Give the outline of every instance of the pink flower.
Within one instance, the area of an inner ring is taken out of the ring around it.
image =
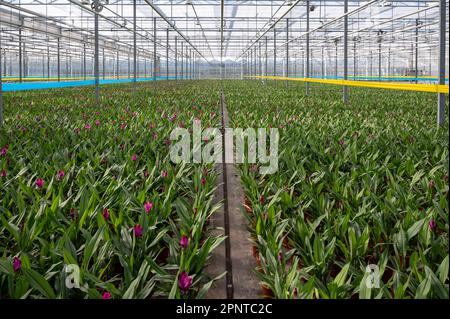
[[[136,161],[137,160],[137,156],[138,155],[134,154],[132,156],[132,161]]]
[[[184,270],[180,275],[179,278],[179,287],[183,294],[188,291],[192,283],[192,277],[188,275]]]
[[[344,139],[341,139],[338,141],[339,145],[342,145],[340,146],[344,145]]]
[[[75,208],[71,208],[70,210],[69,217],[73,220],[75,220],[77,217],[77,210]]]
[[[102,213],[103,218],[106,220],[110,219],[109,218],[110,213],[108,209],[106,208],[105,207]]]
[[[162,170],[161,176],[162,178],[166,178],[168,176],[168,172],[164,170],[163,172]]]
[[[152,208],[153,207],[153,203],[151,202],[147,202],[144,204],[144,208],[147,214],[148,212],[149,214],[149,212]]]
[[[430,219],[428,226],[431,231],[434,231],[436,229],[437,225],[437,223],[432,219],[431,221]]]
[[[60,170],[57,174],[57,179],[60,180],[65,176],[65,174],[64,170]]]
[[[142,236],[143,232],[143,228],[140,224],[136,224],[134,227],[134,233],[137,238],[143,237]]]
[[[14,257],[13,260],[13,264],[12,262],[13,266],[14,272],[18,272],[21,268],[21,261],[19,257]]]
[[[189,241],[188,237],[186,235],[182,235],[180,241],[180,246],[184,249],[186,249],[188,247]]]
[[[107,291],[102,294],[102,299],[107,300],[107,299],[111,299],[111,293]]]
[[[96,120],[95,123],[95,125],[99,126],[100,125],[100,121],[98,120]]]
[[[75,128],[74,131],[77,135],[78,134],[80,133],[80,128]]]
[[[6,156],[9,146],[7,143],[3,148],[1,148],[0,152],[0,156]]]
[[[278,253],[278,261],[281,262],[282,262],[283,258],[283,255],[281,251]]]
[[[120,126],[120,127],[123,131],[127,126],[127,124],[126,123],[122,123]]]
[[[38,178],[35,183],[37,188],[41,189],[42,188],[44,184],[44,180],[42,178]]]
[[[85,124],[85,129],[89,130],[90,128],[91,130],[91,125],[88,123]]]
[[[149,175],[149,174],[148,170],[145,170],[144,173],[144,177],[148,177]]]
[[[6,177],[7,175],[7,174],[6,170],[2,170],[0,174],[0,177]]]
[[[259,200],[262,206],[265,202],[265,200],[264,195],[261,195],[259,199]]]
[[[201,180],[201,185],[205,186],[204,185],[206,184],[206,180],[207,179],[203,178]]]

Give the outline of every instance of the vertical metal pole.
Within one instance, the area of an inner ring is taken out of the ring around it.
[[[136,0],[133,0],[133,80],[134,86],[133,84],[134,90],[136,90],[137,70],[137,57],[136,38],[136,23],[137,25],[136,18]]]
[[[335,78],[338,79],[338,41],[336,41],[335,44]]]
[[[50,75],[50,58],[49,47],[47,44],[47,77],[49,81]]]
[[[99,32],[99,28],[98,13],[94,11],[94,18],[95,16],[94,25],[95,38],[94,40],[95,42],[94,47],[95,45],[94,60],[94,70],[95,86],[95,90],[96,104],[98,107],[100,102],[99,81]]]
[[[105,53],[105,49],[103,46],[102,51],[102,76],[104,80],[105,78],[105,68],[106,60]]]
[[[83,79],[86,80],[86,72],[87,74],[86,69],[86,44],[87,43],[83,42]]]
[[[446,46],[446,0],[440,0],[439,5],[440,14],[439,23],[439,76],[438,85],[445,85],[445,76],[446,52],[445,54]],[[445,93],[438,93],[438,100],[437,121],[439,125],[443,125],[445,121]]]
[[[261,47],[261,42],[258,42],[258,64],[259,68],[258,72],[258,76],[262,76],[262,64]]]
[[[175,35],[175,80],[179,79],[178,78],[178,53],[177,44],[178,40],[177,42],[177,38]]]
[[[183,75],[184,71],[184,44],[185,43],[181,42],[181,79],[185,78],[184,77],[184,73]]]
[[[116,57],[116,78],[119,79],[119,66],[120,68],[119,59],[119,51],[117,48]]]
[[[169,28],[167,28],[166,33],[166,80],[170,79],[169,78]]]
[[[347,81],[348,79],[348,14],[347,16],[348,10],[348,0],[344,0],[344,14],[345,12],[344,21],[344,80]],[[343,100],[345,104],[348,100],[348,87],[344,84],[343,91]]]
[[[22,47],[22,27],[19,27],[19,80],[20,84],[22,82],[23,72],[23,64]]]
[[[4,53],[2,56],[1,51],[2,44],[1,39],[1,34],[0,36],[0,127],[2,126],[4,121],[3,116],[3,98],[2,79],[2,60],[3,58],[5,62],[6,60],[6,56]],[[5,69],[6,68],[6,64],[3,68]]]
[[[389,48],[388,51],[388,61],[387,76],[390,77],[391,75],[391,48]]]
[[[268,69],[267,71],[268,63],[268,56],[267,52],[268,42],[268,38],[266,35],[265,40],[265,74],[263,75],[268,76]]]
[[[60,82],[60,39],[58,36],[57,41],[57,74],[58,82]]]
[[[285,69],[286,77],[289,77],[289,42],[288,44],[289,38],[289,18],[287,18],[286,21],[286,64]],[[285,82],[286,88],[288,88],[288,81]]]
[[[310,4],[309,0],[306,0],[306,33],[307,31],[306,40],[306,78],[310,78],[310,38],[309,34],[310,26]],[[309,82],[306,82],[306,95],[309,95],[310,91],[310,87]]]
[[[381,59],[382,61],[381,52],[381,41],[379,42],[378,55],[378,78],[380,82],[381,80],[382,73],[381,68],[382,63]]]
[[[357,64],[356,47],[356,41],[354,41],[353,52],[353,80],[356,80],[357,72]]]
[[[273,76],[276,76],[277,73],[276,68],[276,30],[274,27],[274,59],[273,72]]]
[[[156,80],[157,72],[157,54],[156,49],[157,51],[156,41],[157,37],[156,22],[156,17],[154,17],[153,22],[154,37],[153,46],[153,80]]]
[[[321,51],[321,77],[324,78],[324,49],[322,46]]]
[[[416,20],[415,37],[415,82],[417,85],[418,81],[418,50],[419,46],[418,41],[419,20],[417,18]]]

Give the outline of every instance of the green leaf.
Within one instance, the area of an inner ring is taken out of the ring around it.
[[[23,268],[22,270],[27,279],[32,287],[39,291],[41,294],[47,298],[51,299],[55,299],[56,298],[55,294],[53,290],[47,281],[42,275],[30,268]]]
[[[407,231],[407,239],[409,240],[416,236],[422,228],[426,221],[426,219],[424,218],[414,223]]]
[[[339,287],[345,284],[347,276],[348,271],[350,266],[350,262],[343,267],[339,273],[335,278],[333,282],[337,284],[337,287]]]

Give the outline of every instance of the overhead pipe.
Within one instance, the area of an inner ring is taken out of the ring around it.
[[[162,19],[172,27],[174,31],[178,33],[186,42],[188,44],[207,62],[209,63],[208,61],[191,42],[176,26],[172,21],[170,21],[168,17],[155,5],[150,1],[148,0],[144,0]]]

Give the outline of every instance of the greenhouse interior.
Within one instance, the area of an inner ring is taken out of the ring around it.
[[[449,300],[449,105],[448,0],[0,0],[0,299],[445,299]]]

